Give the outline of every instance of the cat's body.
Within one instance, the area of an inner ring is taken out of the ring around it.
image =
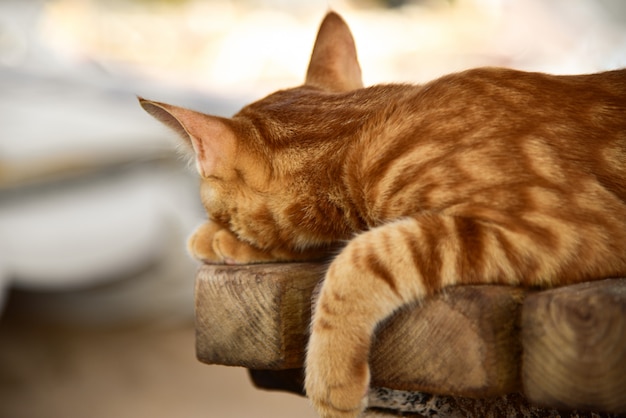
[[[354,417],[360,412],[369,380],[367,363],[371,336],[376,325],[396,309],[454,284],[487,283],[533,286],[553,286],[626,274],[626,70],[579,76],[558,76],[488,68],[449,75],[422,86],[386,85],[363,88],[350,31],[338,15],[330,13],[321,26],[304,86],[278,92],[248,106],[231,119],[216,118],[161,103],[141,101],[146,110],[182,134],[194,148],[203,181],[201,195],[211,220],[196,231],[189,244],[192,254],[209,262],[246,262],[307,259],[338,251],[328,270],[314,315],[307,357],[306,391],[323,417]]]

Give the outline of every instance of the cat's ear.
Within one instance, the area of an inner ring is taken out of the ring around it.
[[[360,68],[355,45],[350,29],[343,19],[336,12],[329,12],[324,19],[320,27],[311,57],[307,73],[305,85],[318,87],[328,91],[341,92],[349,91],[363,87]]]
[[[236,149],[236,135],[226,119],[167,104],[146,100],[142,98],[138,98],[141,106],[151,115],[178,133],[188,147],[194,151],[196,158],[196,166],[200,175],[204,177],[220,175],[233,165]]]

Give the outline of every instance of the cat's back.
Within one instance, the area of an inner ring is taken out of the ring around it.
[[[553,75],[497,68],[481,68],[443,78],[433,83],[430,89],[439,90],[431,100],[425,100],[424,105],[436,109],[438,101],[443,100],[440,104],[441,110],[449,115],[463,115],[450,117],[476,141],[475,146],[485,146],[484,142],[503,142],[508,149],[519,150],[533,144],[547,152],[552,151],[560,156],[560,160],[583,165],[572,168],[606,172],[610,171],[626,185],[626,73],[626,69],[583,75]],[[626,202],[626,194],[622,188],[621,197]],[[542,158],[539,151],[535,157]]]
[[[395,93],[393,102],[379,108],[379,116],[372,118],[368,133],[360,141],[358,162],[347,176],[361,200],[376,202],[370,212],[375,223],[382,219],[404,215],[420,210],[437,210],[462,201],[466,202],[507,200],[503,207],[513,207],[530,189],[549,187],[564,196],[581,185],[595,182],[622,202],[621,206],[626,205],[626,69],[589,75],[559,76],[495,68],[480,68],[446,76],[421,86],[407,87],[405,94]]]
[[[378,104],[371,109],[376,115],[370,118],[368,128],[377,133],[365,141],[392,144],[397,142],[428,143],[435,141],[443,147],[451,143],[478,146],[486,140],[512,143],[534,135],[554,144],[570,148],[576,143],[578,149],[609,141],[619,141],[624,146],[626,127],[626,69],[586,75],[561,76],[499,68],[485,67],[444,76],[421,86],[399,85],[375,86],[361,98]]]
[[[453,113],[455,109],[465,111],[464,117],[469,121],[477,118],[492,119],[496,124],[499,116],[505,116],[511,120],[526,120],[530,124],[547,119],[559,120],[563,118],[574,124],[597,124],[608,123],[611,118],[618,124],[626,124],[624,113],[626,109],[626,69],[583,75],[554,75],[501,68],[486,67],[469,70],[445,76],[424,85],[415,98],[423,110],[430,109]]]

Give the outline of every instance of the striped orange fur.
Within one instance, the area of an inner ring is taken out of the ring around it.
[[[369,380],[368,357],[372,333],[379,322],[403,305],[419,300],[448,286],[483,283],[547,287],[626,275],[626,70],[575,76],[558,76],[496,68],[483,68],[452,74],[423,85],[390,84],[363,88],[353,38],[343,20],[331,11],[320,27],[304,86],[280,91],[247,106],[228,120],[161,103],[141,100],[144,109],[180,133],[194,151],[202,180],[201,197],[211,219],[197,230],[189,242],[191,254],[210,263],[241,263],[310,259],[338,253],[329,266],[314,315],[306,362],[306,391],[321,417],[355,417],[362,411]]]

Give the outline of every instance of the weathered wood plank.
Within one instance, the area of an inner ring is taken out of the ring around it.
[[[476,397],[504,394],[519,388],[518,318],[524,292],[518,289],[495,286],[469,286],[452,289],[417,306],[408,307],[395,315],[379,328],[371,355],[372,381],[374,385],[406,390],[417,390]],[[250,266],[203,266],[198,273],[196,290],[197,356],[202,362],[274,370],[302,367],[311,309],[311,295],[324,266],[312,263],[298,264],[273,264]]]
[[[626,279],[613,279],[570,286],[529,295],[524,304],[522,323],[523,363],[522,374],[524,390],[529,399],[538,404],[560,407],[600,410],[618,413],[626,413]]]
[[[468,286],[453,288],[416,306],[408,306],[384,322],[378,329],[370,360],[373,386],[402,390],[478,398],[502,395],[519,390],[522,380],[524,393],[532,403],[554,408],[603,411],[617,413],[626,413],[626,279],[612,279],[527,294],[520,289],[494,286]],[[302,370],[286,370],[302,368],[310,318],[312,294],[324,271],[324,265],[314,263],[238,266],[203,266],[198,273],[196,289],[197,353],[200,361],[252,368],[252,379],[260,386],[301,392]],[[480,401],[471,407],[483,408],[491,403]]]
[[[472,397],[485,397],[505,394],[519,389],[519,366],[520,352],[518,324],[524,293],[522,289],[500,286],[465,286],[447,290],[444,294],[425,301],[419,306],[410,307],[398,313],[380,327],[373,347],[370,361],[373,385],[387,388]]]
[[[199,360],[206,363],[239,366],[255,369],[282,369],[302,367],[310,319],[310,299],[313,289],[323,275],[323,266],[315,263],[293,263],[238,266],[202,266],[197,274],[195,294],[196,338],[196,353]]]

